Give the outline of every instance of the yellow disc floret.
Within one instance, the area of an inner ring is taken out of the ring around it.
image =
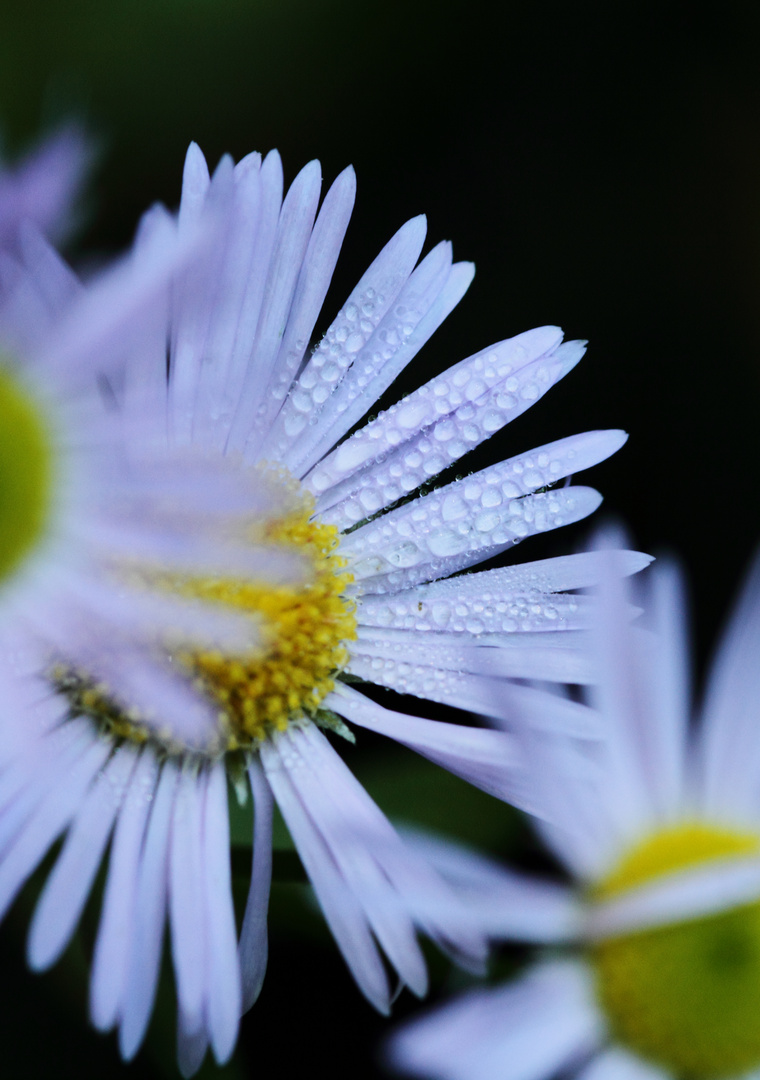
[[[314,714],[325,696],[333,689],[335,676],[349,661],[345,642],[356,637],[354,603],[343,594],[353,579],[345,570],[345,561],[337,553],[339,536],[337,528],[311,519],[312,504],[302,496],[299,509],[285,517],[268,523],[259,533],[260,539],[295,549],[312,567],[307,585],[275,585],[222,578],[174,580],[172,587],[185,596],[211,601],[247,613],[257,620],[260,642],[249,655],[231,656],[216,650],[184,650],[174,656],[190,671],[198,686],[218,704],[228,750],[251,745],[273,730],[282,730],[293,720]]]
[[[48,420],[38,403],[17,377],[11,366],[3,363],[0,356],[0,582],[9,577],[30,553],[43,536],[49,524],[52,506],[54,454]]]
[[[712,915],[604,940],[591,948],[598,995],[614,1035],[636,1052],[680,1077],[715,1078],[737,1075],[760,1065],[760,901]],[[659,832],[633,848],[592,891],[593,899],[608,899],[674,871],[708,864],[712,860],[759,853],[760,836],[689,822]]]

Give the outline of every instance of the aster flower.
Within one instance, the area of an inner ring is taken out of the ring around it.
[[[92,155],[91,149],[82,131],[76,125],[68,125],[42,140],[19,161],[11,165],[0,164],[0,248],[6,249],[16,247],[19,226],[24,221],[32,222],[49,238],[58,241],[69,231],[72,223],[72,212],[82,187],[86,171]]]
[[[651,618],[648,630],[630,624],[624,613],[624,588],[611,574],[603,589],[594,651],[600,682],[594,705],[604,723],[605,738],[585,748],[559,737],[525,736],[536,800],[543,818],[537,822],[551,849],[577,881],[574,888],[536,879],[501,868],[490,860],[429,838],[418,840],[419,848],[466,897],[474,921],[493,936],[555,947],[519,978],[503,987],[476,989],[400,1030],[390,1044],[390,1059],[402,1072],[451,1080],[539,1080],[560,1074],[601,1080],[756,1076],[760,1067],[760,1041],[756,1019],[760,993],[760,781],[756,719],[760,633],[760,562],[756,564],[712,667],[701,715],[691,728],[684,643],[685,616],[676,569],[657,564],[647,593],[637,597]],[[544,708],[551,714],[555,700],[547,694]]]
[[[135,724],[124,704],[92,685],[85,665],[57,681],[58,697],[75,719],[38,725],[41,735],[20,766],[55,755],[58,740],[72,740],[94,763],[78,790],[62,775],[53,813],[37,846],[25,842],[21,870],[0,855],[0,902],[3,874],[19,882],[62,829],[69,831],[34,918],[28,947],[31,965],[44,968],[58,956],[73,929],[113,830],[109,868],[93,964],[90,1003],[95,1026],[118,1029],[121,1053],[129,1059],[139,1047],[151,1012],[167,912],[177,986],[179,1063],[186,1076],[196,1070],[210,1044],[219,1063],[233,1051],[240,1011],[254,1003],[265,971],[273,797],[279,805],[334,936],[360,988],[377,1008],[388,1011],[392,992],[378,945],[403,984],[423,994],[427,976],[415,932],[422,929],[466,965],[483,964],[484,936],[468,927],[454,895],[436,873],[407,848],[337,755],[320,728],[350,736],[345,720],[389,734],[499,796],[526,802],[513,742],[502,732],[424,720],[380,707],[345,681],[358,678],[467,708],[490,701],[505,678],[589,678],[577,641],[588,621],[585,598],[563,593],[596,581],[595,558],[583,555],[439,582],[532,534],[583,518],[599,504],[598,493],[584,487],[545,488],[613,453],[625,440],[621,432],[593,432],[547,445],[408,502],[405,498],[529,406],[579,360],[583,344],[564,344],[557,328],[543,328],[477,352],[341,442],[459,301],[473,274],[469,264],[452,264],[449,244],[437,245],[415,269],[425,236],[424,218],[406,223],[374,261],[311,356],[307,349],[338,255],[355,196],[353,171],[341,173],[318,211],[320,176],[316,162],[302,170],[284,198],[280,157],[251,155],[235,166],[225,157],[211,180],[199,149],[191,146],[185,171],[178,232],[192,234],[210,210],[227,218],[217,243],[176,281],[169,308],[140,353],[133,351],[115,400],[127,431],[136,422],[147,440],[234,463],[285,508],[252,515],[250,538],[297,554],[307,569],[307,585],[244,579],[231,567],[220,573],[175,572],[152,579],[156,597],[212,602],[257,621],[263,640],[257,649],[174,647],[173,668],[216,714],[205,735],[190,740],[178,713]],[[225,765],[240,791],[250,784],[255,807],[252,883],[237,949],[229,879]],[[584,712],[568,702],[561,724],[588,734]],[[154,209],[141,225],[144,242],[163,226],[165,212]],[[22,798],[34,804],[26,773],[15,780]],[[626,554],[629,573],[645,565],[646,557]],[[443,892],[442,919],[427,915]]]

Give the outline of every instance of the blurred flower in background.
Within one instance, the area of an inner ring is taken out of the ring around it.
[[[449,1080],[539,1080],[561,1072],[602,1080],[749,1075],[760,1065],[760,1039],[755,1019],[760,1001],[760,753],[756,725],[760,675],[755,661],[760,645],[760,564],[756,563],[714,663],[698,727],[690,731],[685,648],[686,618],[677,570],[660,562],[631,592],[644,609],[648,629],[629,623],[622,584],[611,559],[600,597],[595,654],[601,681],[590,695],[604,722],[604,738],[585,748],[562,738],[526,736],[526,752],[534,764],[531,782],[542,813],[536,824],[550,848],[576,879],[575,889],[508,870],[469,851],[420,837],[418,847],[463,894],[475,923],[495,938],[573,948],[567,957],[554,951],[506,986],[473,991],[401,1030],[390,1043],[390,1059],[401,1071]]]
[[[19,160],[12,163],[0,163],[0,248],[9,249],[17,245],[19,224],[23,221],[33,222],[41,232],[51,240],[59,243],[68,238],[76,221],[77,202],[82,192],[92,156],[92,148],[83,130],[75,125],[71,124],[42,140]]]

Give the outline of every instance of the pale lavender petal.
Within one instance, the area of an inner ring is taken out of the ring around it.
[[[218,727],[215,707],[201,698],[180,672],[172,671],[147,655],[131,649],[125,641],[116,655],[112,649],[78,646],[76,653],[77,665],[82,667],[108,686],[109,692],[117,702],[123,702],[125,707],[137,710],[143,723],[167,740],[175,740],[178,745],[196,749],[214,748],[218,738]]]
[[[359,784],[352,784],[353,778],[318,730],[311,725],[304,731],[292,730],[277,737],[276,745],[291,780],[337,865],[347,888],[358,900],[375,937],[402,980],[419,997],[427,991],[427,972],[415,934],[410,908],[395,888],[388,858],[377,861],[378,849],[394,839],[385,819],[371,821],[362,802],[370,803],[369,798]]]
[[[65,235],[71,223],[72,208],[82,186],[92,155],[92,150],[82,130],[76,124],[70,124],[43,140],[20,161],[0,174],[0,242],[4,247],[13,240],[18,223],[24,219],[31,219],[47,234],[58,239]]]
[[[28,962],[33,969],[41,970],[53,964],[61,954],[74,930],[91,888],[136,763],[137,755],[131,746],[126,745],[117,750],[87,794],[68,834],[64,846],[39,900],[30,927],[27,950]]]
[[[368,410],[369,402],[378,400],[460,301],[473,279],[475,267],[469,263],[450,264],[451,255],[450,244],[440,244],[422,261],[399,298],[401,302],[378,328],[380,343],[379,354],[372,349],[372,362],[363,371],[356,363],[350,371],[346,386],[341,386],[331,406],[336,416],[336,425],[327,427],[325,416],[321,418],[322,439],[300,466],[304,470],[312,468],[322,456],[332,448]],[[440,263],[441,269],[428,283]],[[425,312],[414,326],[421,309]],[[364,380],[375,370],[368,383]],[[363,355],[370,353],[370,348],[365,348]]]
[[[304,482],[319,498],[317,512],[323,512],[363,486],[357,475],[367,468],[374,474],[380,461],[383,466],[399,452],[406,453],[410,442],[416,440],[420,433],[432,427],[432,446],[449,440],[435,437],[435,430],[446,418],[463,410],[468,421],[475,403],[504,383],[517,370],[522,370],[528,362],[544,353],[554,353],[563,334],[557,327],[543,327],[495,344],[454,365],[393,405],[363,427],[328,455],[305,477]],[[427,472],[428,478],[441,471],[441,466]]]
[[[92,377],[123,361],[133,341],[142,342],[144,313],[154,304],[163,306],[170,281],[193,256],[198,262],[213,233],[214,222],[210,218],[208,224],[186,237],[178,237],[173,222],[167,220],[164,228],[156,230],[148,243],[103,273],[81,293],[81,297],[67,308],[65,315],[25,359],[45,377],[55,376],[57,389],[72,395],[91,384]]]
[[[671,1080],[672,1073],[638,1057],[616,1045],[605,1049],[593,1057],[590,1063],[576,1073],[576,1080]]]
[[[206,935],[202,836],[205,799],[208,779],[205,769],[199,772],[196,763],[189,759],[181,771],[174,803],[171,831],[169,901],[172,955],[175,969],[178,1002],[188,1031],[199,1031],[203,1024],[203,1012],[209,944]]]
[[[614,453],[627,438],[622,432],[588,432],[539,448],[448,485],[423,498],[418,498],[353,531],[342,542],[342,552],[351,559],[352,571],[365,592],[390,592],[455,572],[493,555],[531,535],[582,518],[596,508],[600,498],[588,489],[566,487],[535,495],[527,494],[579,470],[585,469]]]
[[[682,581],[675,567],[660,559],[648,578],[651,588],[651,603],[656,639],[652,661],[652,677],[649,685],[650,701],[647,729],[650,733],[650,742],[644,770],[658,814],[663,819],[675,819],[682,816],[688,795],[685,788],[685,772],[690,713],[689,667],[687,641],[687,614]]]
[[[332,848],[338,863],[355,863],[345,871],[347,880],[354,879],[358,895],[369,893],[370,904],[376,905],[387,888],[386,881],[392,885],[401,903],[388,896],[383,902],[387,908],[386,915],[394,914],[398,926],[389,928],[392,934],[405,933],[408,944],[402,946],[408,951],[416,951],[412,925],[405,914],[464,966],[482,973],[486,953],[483,935],[479,927],[473,928],[470,914],[427,862],[410,851],[387,819],[315,725],[308,725],[295,736],[304,747],[302,757],[310,767],[320,789],[309,798],[309,805],[319,799],[324,807],[320,815],[320,825]],[[425,984],[424,966],[407,972],[412,957],[402,958],[399,964],[391,950],[387,950],[389,958],[409,987],[419,993]],[[377,887],[366,874],[366,854],[371,855],[384,880]],[[377,939],[384,944],[382,932],[376,928]],[[421,966],[422,958],[418,953],[416,963]],[[331,805],[324,804],[327,795]]]
[[[541,813],[541,806],[533,796],[525,771],[526,763],[514,739],[504,732],[428,720],[392,711],[377,704],[344,684],[339,684],[334,692],[325,698],[325,705],[354,723],[395,739],[478,787],[529,812]]]
[[[380,1012],[388,1014],[390,1006],[390,994],[386,974],[361,907],[346,886],[329,850],[303,804],[288,774],[280,752],[272,744],[264,743],[261,749],[261,760],[267,778],[298,851],[330,929],[361,991]]]
[[[136,919],[137,884],[143,840],[159,772],[158,762],[152,750],[146,749],[142,753],[120,811],[111,849],[100,922],[94,950],[90,988],[90,1013],[93,1024],[101,1031],[109,1030],[118,1022],[124,996],[131,951],[126,944],[131,942]]]
[[[591,698],[605,722],[604,761],[598,785],[598,813],[615,827],[623,839],[637,834],[657,820],[658,806],[648,779],[651,760],[658,752],[659,738],[652,723],[651,688],[659,689],[657,675],[673,680],[673,673],[656,669],[656,659],[659,643],[631,626],[626,611],[628,595],[626,581],[619,572],[613,547],[617,547],[617,536],[604,533],[598,542],[605,557],[601,582],[599,611],[594,628],[594,655],[598,670],[598,685],[592,689]]]
[[[4,851],[0,863],[0,917],[5,913],[20,887],[76,812],[89,787],[107,758],[110,748],[109,741],[100,739],[93,733],[91,744],[69,769],[57,777],[31,815]]]
[[[756,558],[714,660],[702,710],[703,720],[699,746],[699,765],[703,775],[703,803],[706,811],[744,817],[750,815],[753,823],[757,817],[760,770],[760,740],[757,736],[757,702],[760,698],[760,666],[757,661],[760,651],[760,559]]]
[[[388,1043],[388,1059],[395,1069],[418,1076],[452,1080],[508,1080],[542,1080],[579,1062],[599,1045],[603,1037],[602,1023],[595,1004],[587,972],[577,963],[558,961],[538,965],[513,983],[494,989],[477,989],[404,1026]]]
[[[624,894],[588,908],[585,936],[597,939],[705,917],[750,903],[756,903],[760,894],[760,859],[735,857],[710,860],[694,868],[660,875],[646,884],[628,889]]]
[[[0,172],[0,244],[4,247],[16,241],[19,222],[30,220],[53,239],[61,240],[72,225],[72,209],[82,187],[86,171],[92,159],[92,149],[83,132],[77,124],[69,124],[43,140],[21,160]]]
[[[583,909],[572,890],[565,886],[519,873],[459,843],[421,830],[405,827],[400,832],[411,851],[430,864],[460,895],[475,924],[489,937],[539,943],[576,941],[582,924]]]
[[[200,368],[198,390],[193,419],[193,440],[203,446],[223,451],[229,431],[231,418],[227,401],[227,383],[237,338],[241,328],[251,268],[256,258],[256,239],[260,221],[262,180],[260,168],[249,162],[249,166],[239,172],[236,166],[231,206],[224,234],[219,241],[224,244],[223,259],[219,272],[219,285],[210,304],[210,324],[204,362]]]
[[[301,170],[289,190],[282,205],[262,305],[262,309],[230,437],[230,447],[238,447],[251,437],[251,429],[256,423],[257,415],[279,354],[279,349],[294,297],[298,276],[305,256],[317,209],[321,184],[321,171],[318,161],[313,161]]]
[[[178,278],[173,288],[172,303],[171,377],[169,399],[171,416],[170,425],[173,436],[179,444],[189,443],[191,436],[194,406],[202,354],[207,332],[211,308],[208,298],[215,296],[219,267],[218,245],[214,245],[207,260],[195,260]],[[183,175],[183,187],[178,222],[179,236],[191,235],[201,224],[208,201],[210,182],[206,161],[197,144],[191,143],[187,152]]]
[[[241,980],[231,882],[229,844],[229,826],[225,767],[217,761],[210,769],[205,806],[205,818],[203,832],[203,851],[208,980],[206,991],[206,1020],[213,1052],[218,1064],[226,1062],[234,1050],[241,1011]]]
[[[325,431],[325,405],[335,393],[346,372],[362,353],[409,278],[424,242],[426,223],[422,216],[408,222],[392,237],[358,283],[299,377],[282,409],[262,450],[263,454],[283,461],[296,475],[311,465],[305,460]]]
[[[19,252],[22,264],[43,296],[51,314],[58,314],[82,292],[82,285],[72,270],[31,221],[27,220],[22,223],[19,229]]]
[[[428,687],[435,686],[431,698],[476,711],[490,711],[483,703],[491,695],[498,699],[498,688],[488,689],[493,681],[501,678],[546,680],[579,685],[591,682],[594,676],[587,636],[583,633],[568,631],[540,634],[513,634],[484,641],[475,635],[468,635],[465,641],[451,643],[442,635],[430,634],[425,638],[414,632],[373,630],[360,630],[359,638],[351,648],[351,660],[347,670],[359,677],[419,696],[428,696]],[[470,706],[461,704],[478,683],[469,676],[484,676],[483,691]]]
[[[367,411],[370,402],[377,400],[442,322],[437,304],[452,274],[452,255],[450,242],[442,242],[430,251],[411,274],[391,306],[373,328],[382,297],[364,303],[352,330],[355,335],[358,327],[371,333],[342,378],[332,350],[322,373],[323,384],[332,378],[335,387],[326,401],[312,430],[298,440],[304,449],[288,453],[289,466],[300,476],[325,454]],[[311,399],[318,405],[321,396],[317,393]],[[302,377],[299,387],[306,388]]]
[[[278,153],[272,150],[261,165],[256,196],[258,208],[254,233],[251,226],[250,243],[252,256],[232,354],[224,379],[220,381],[221,400],[219,406],[218,439],[228,450],[238,452],[242,446],[228,439],[240,399],[241,389],[249,367],[252,347],[263,312],[262,308],[282,202],[283,186],[282,164]],[[249,433],[241,422],[238,437],[242,441]]]
[[[253,862],[250,887],[241,931],[239,947],[239,959],[242,981],[242,1012],[247,1012],[258,998],[266,971],[268,951],[267,916],[271,884],[272,864],[272,828],[273,802],[271,790],[265,778],[259,760],[253,757],[248,770],[254,804]]]
[[[344,530],[425,484],[530,406],[568,371],[567,357],[558,349],[509,375],[515,366],[506,360],[518,347],[514,338],[482,352],[447,371],[356,433],[318,465],[306,482],[320,496],[316,508]],[[543,342],[536,341],[536,351]],[[539,337],[542,331],[531,332]]]
[[[424,632],[475,633],[479,635],[576,629],[590,625],[594,602],[592,597],[577,594],[563,595],[564,590],[584,588],[598,583],[600,570],[599,552],[591,552],[470,573],[417,586],[395,595],[366,595],[359,598],[357,615],[360,625],[400,628]],[[636,573],[651,563],[651,557],[635,552],[620,552],[619,561],[627,573]]]
[[[142,1043],[152,1010],[156,991],[162,947],[166,907],[171,817],[177,784],[177,766],[169,760],[163,766],[153,801],[138,872],[135,902],[135,918],[130,943],[129,969],[120,1008],[119,1046],[122,1057],[130,1061]]]
[[[196,1030],[186,1026],[184,1017],[180,1006],[178,1013],[177,1040],[177,1049],[178,1067],[181,1074],[186,1080],[197,1072],[204,1060],[208,1046],[208,1036],[205,1029]]]
[[[23,748],[23,752],[0,774],[0,853],[32,813],[61,772],[71,767],[90,745],[93,738],[92,730],[88,722],[75,722],[62,724]]]
[[[354,204],[356,180],[353,168],[348,166],[337,178],[328,192],[317,217],[300,273],[286,327],[265,396],[255,423],[261,439],[265,439],[297,374],[329,286]],[[251,457],[259,442],[249,440],[247,455]]]
[[[166,447],[168,436],[168,388],[166,370],[167,327],[169,323],[169,296],[164,294],[158,303],[151,305],[143,314],[141,321],[142,339],[127,358],[124,373],[124,399],[123,404],[125,428],[130,445],[143,445],[142,439],[152,448]],[[153,244],[155,233],[168,231],[167,221],[168,211],[158,204],[145,213],[140,221],[135,241],[135,250]]]

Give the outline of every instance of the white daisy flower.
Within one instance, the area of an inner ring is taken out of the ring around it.
[[[33,967],[52,964],[70,937],[112,833],[109,868],[91,981],[91,1018],[100,1029],[118,1028],[121,1053],[129,1059],[140,1045],[152,1007],[167,912],[177,985],[179,1062],[186,1076],[197,1069],[209,1045],[219,1063],[232,1053],[240,1013],[256,999],[265,969],[273,797],[278,802],[333,934],[361,990],[377,1008],[388,1012],[392,995],[381,949],[401,983],[422,995],[427,977],[415,930],[422,929],[471,967],[484,959],[484,936],[467,928],[451,893],[440,920],[426,914],[447,886],[401,840],[340,759],[319,728],[349,736],[344,720],[388,734],[495,794],[527,804],[514,743],[502,732],[431,721],[384,709],[345,681],[364,679],[436,701],[486,710],[507,677],[585,680],[590,676],[577,642],[589,620],[585,598],[565,592],[590,585],[599,577],[595,556],[580,555],[439,582],[537,532],[583,518],[599,504],[598,493],[583,487],[547,488],[613,453],[626,438],[621,432],[592,432],[553,443],[409,501],[405,498],[533,403],[580,359],[584,346],[546,327],[479,351],[342,441],[458,302],[473,276],[470,265],[452,264],[449,244],[436,246],[415,269],[426,234],[422,217],[405,224],[374,261],[311,356],[306,352],[339,252],[355,196],[352,169],[338,177],[319,210],[320,168],[311,162],[284,196],[280,157],[223,159],[212,180],[197,146],[188,153],[179,218],[180,235],[194,230],[210,210],[226,209],[227,228],[212,250],[191,265],[173,291],[170,307],[115,394],[124,425],[155,423],[150,439],[232,462],[289,505],[278,514],[260,512],[252,535],[298,555],[311,574],[307,585],[284,584],[265,574],[255,583],[235,572],[164,575],[156,595],[215,602],[260,620],[261,648],[174,649],[171,661],[215,717],[205,739],[188,740],[179,716],[134,727],[129,714],[79,672],[57,682],[58,701],[76,716],[62,724],[46,701],[34,753],[25,755],[13,784],[31,806],[29,760],[54,760],[59,739],[92,762],[76,790],[64,774],[37,846],[25,841],[18,866],[0,854],[0,912],[4,873],[16,888],[54,838],[68,826],[67,839],[34,918],[29,947]],[[229,880],[225,762],[240,791],[250,784],[255,806],[252,884],[237,950]],[[584,711],[568,702],[561,724],[588,735]],[[163,225],[163,211],[152,211],[142,225],[144,242]],[[632,573],[649,560],[627,552],[626,567]]]
[[[7,249],[16,246],[20,222],[31,221],[49,238],[58,241],[68,232],[72,224],[74,209],[93,153],[81,129],[75,125],[69,125],[43,139],[14,164],[0,163],[0,248]]]
[[[624,611],[624,588],[612,575],[603,588],[595,652],[601,681],[594,705],[604,723],[605,739],[583,749],[560,737],[525,737],[541,830],[550,847],[577,881],[573,888],[511,872],[482,857],[436,840],[418,838],[415,844],[460,891],[475,922],[492,936],[555,947],[518,979],[505,986],[472,991],[400,1030],[390,1043],[390,1060],[401,1072],[449,1080],[540,1080],[560,1074],[591,1080],[653,1080],[658,1077],[727,1078],[760,1075],[760,753],[755,724],[760,685],[756,659],[760,645],[760,567],[757,563],[715,660],[700,717],[691,728],[684,643],[685,617],[676,569],[658,564],[647,595],[637,597],[653,621],[650,631],[631,625]],[[557,699],[547,694],[544,708],[550,715]]]

